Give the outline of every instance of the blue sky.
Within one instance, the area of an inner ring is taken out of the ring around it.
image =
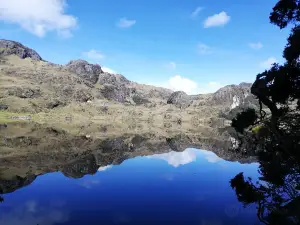
[[[257,73],[269,67],[272,62],[282,62],[282,51],[285,44],[288,32],[270,24],[268,17],[277,0],[255,0],[251,1],[241,0],[154,0],[150,1],[142,0],[88,0],[84,1],[66,0],[15,0],[5,1],[1,0],[0,5],[0,38],[18,41],[36,50],[45,59],[55,63],[64,64],[73,59],[83,58],[92,63],[98,63],[106,69],[122,74],[131,80],[142,83],[153,84],[187,92],[192,94],[199,93],[211,92],[227,84],[237,84],[244,81],[249,82],[253,81]]]

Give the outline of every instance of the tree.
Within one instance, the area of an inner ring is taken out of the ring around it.
[[[245,205],[253,203],[257,204],[257,215],[261,222],[265,224],[300,224],[300,0],[280,0],[274,7],[270,15],[270,22],[276,25],[281,29],[292,26],[291,33],[287,40],[287,44],[283,52],[283,56],[286,60],[283,65],[275,64],[269,69],[257,75],[256,79],[251,88],[251,93],[255,95],[258,99],[260,104],[260,115],[254,116],[255,112],[249,110],[238,114],[236,118],[232,120],[232,125],[236,130],[249,144],[239,148],[243,151],[245,147],[249,152],[255,150],[260,164],[259,171],[261,176],[257,182],[253,182],[251,178],[245,179],[242,172],[230,181],[231,187],[235,190],[238,200]],[[258,134],[253,134],[248,128],[253,126],[260,127]],[[263,112],[263,104],[269,109],[270,113]]]

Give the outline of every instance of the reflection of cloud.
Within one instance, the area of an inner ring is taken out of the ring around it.
[[[37,204],[35,201],[30,201],[26,203],[27,209],[29,212],[36,212],[36,208]]]
[[[112,168],[112,165],[108,165],[108,166],[99,167],[98,170],[99,171],[104,171],[108,169]]]
[[[88,189],[92,188],[93,185],[99,184],[99,181],[97,180],[85,180],[81,183],[80,184],[80,185]]]
[[[1,213],[0,220],[0,224],[11,225],[34,225],[38,224],[43,225],[53,225],[59,223],[64,223],[68,221],[68,213],[64,212],[61,207],[46,206],[40,205],[35,201],[29,201],[22,205],[10,207],[5,213]]]
[[[196,160],[196,154],[194,151],[188,150],[183,151],[185,152],[178,152],[172,151],[168,153],[159,154],[151,155],[153,156],[148,156],[148,158],[161,159],[167,161],[169,165],[176,167],[190,163]]]
[[[204,157],[207,161],[211,163],[215,163],[222,160],[222,159],[215,154],[215,153],[208,151],[203,151]]]

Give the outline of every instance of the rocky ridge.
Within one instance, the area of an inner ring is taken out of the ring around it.
[[[180,113],[184,110],[196,112],[203,117],[208,117],[205,114],[209,107],[211,117],[228,119],[226,115],[234,114],[241,108],[249,106],[253,107],[257,107],[257,102],[250,93],[251,84],[246,83],[242,83],[238,85],[228,85],[211,94],[203,94],[190,96],[183,92],[176,92],[163,88],[139,84],[128,80],[123,75],[106,73],[102,70],[100,65],[95,64],[91,64],[84,60],[73,60],[65,65],[58,65],[42,60],[42,57],[35,51],[17,42],[5,40],[0,40],[0,101],[1,109],[5,109],[12,112],[27,112],[31,113],[48,112],[53,109],[81,103],[92,103],[88,106],[97,109],[105,104],[118,105],[124,109],[125,106],[141,106],[147,108],[167,110],[166,106],[173,107],[174,113]],[[90,110],[91,117],[97,115]]]

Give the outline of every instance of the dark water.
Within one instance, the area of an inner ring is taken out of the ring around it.
[[[258,176],[257,169],[258,163],[248,163],[230,162],[220,158],[212,152],[190,148],[182,152],[171,151],[166,153],[132,157],[123,161],[118,165],[98,166],[95,158],[87,158],[71,166],[56,170],[61,172],[42,171],[38,177],[39,172],[29,176],[22,175],[14,177],[14,181],[2,178],[2,196],[4,200],[0,205],[0,225],[48,225],[61,224],[65,225],[84,224],[96,225],[123,224],[182,224],[187,225],[198,224],[202,225],[241,224],[258,224],[255,205],[244,209],[242,204],[238,202],[235,193],[231,188],[229,182],[237,173],[244,172],[244,176],[250,176],[255,180]],[[7,177],[6,173],[1,173],[2,177]],[[13,174],[22,172],[9,171]],[[31,165],[33,172],[35,167]],[[8,172],[10,168],[6,168]]]

